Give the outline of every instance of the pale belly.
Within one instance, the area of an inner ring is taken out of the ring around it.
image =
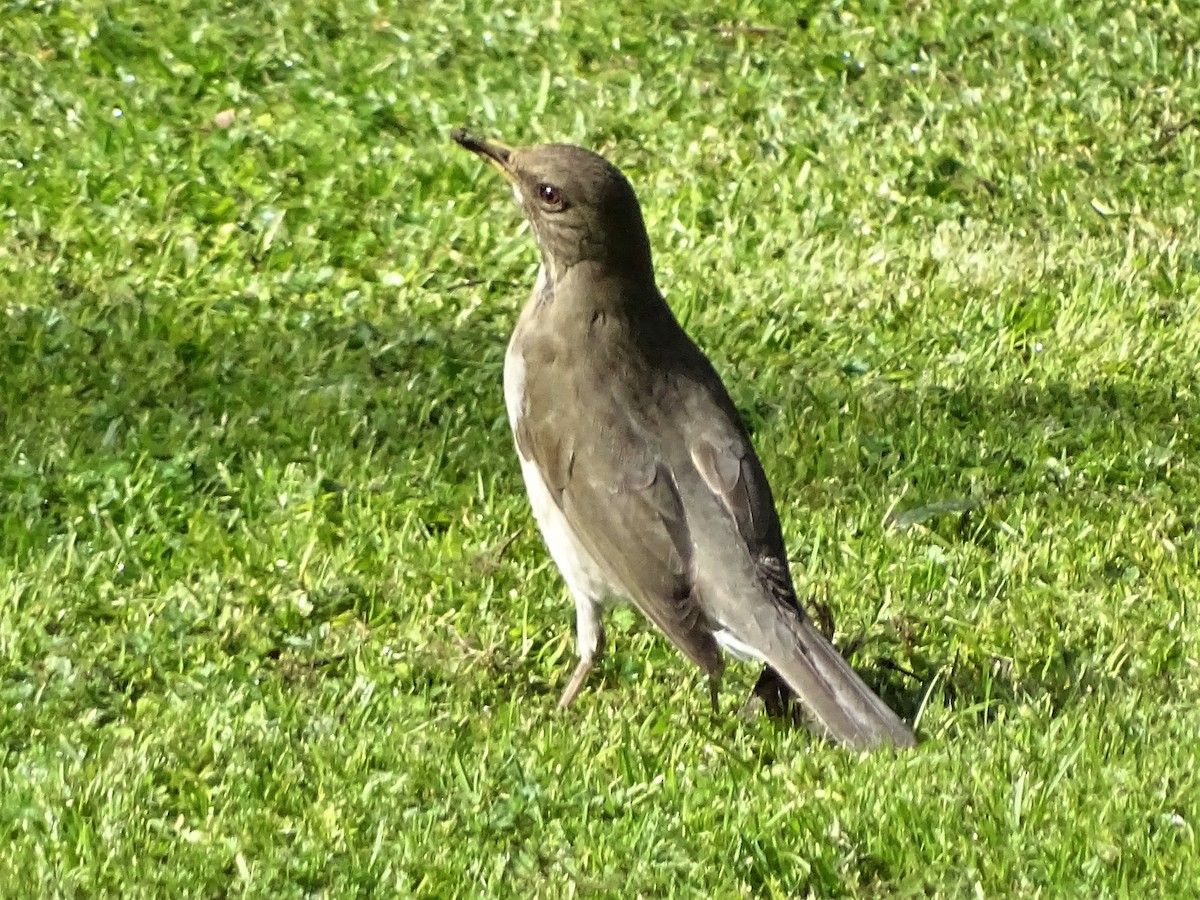
[[[599,605],[607,605],[622,599],[608,582],[599,566],[575,538],[563,512],[555,502],[534,461],[523,458],[518,447],[518,456],[533,514],[551,556],[573,595]],[[504,371],[504,392],[509,421],[514,431],[523,411],[523,402],[525,374],[523,361],[510,344],[505,360]]]

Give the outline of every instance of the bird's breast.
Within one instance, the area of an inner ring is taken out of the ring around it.
[[[524,358],[517,338],[514,336],[507,349],[503,371],[503,386],[506,409],[510,425],[515,434],[524,409],[524,401],[526,378],[526,370]]]
[[[563,510],[556,503],[536,460],[525,456],[517,439],[517,453],[533,514],[552,558],[575,596],[584,597],[596,604],[606,605],[621,598],[618,592],[605,576],[602,568],[583,547]],[[519,328],[506,352],[503,377],[506,409],[514,436],[519,436],[523,417],[529,414],[526,392],[527,365]]]

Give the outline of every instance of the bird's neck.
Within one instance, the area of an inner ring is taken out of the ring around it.
[[[624,252],[619,248],[614,248],[614,253],[597,255],[566,263],[544,253],[538,279],[539,291],[544,288],[554,291],[564,287],[576,288],[580,285],[605,285],[609,291],[618,291],[623,295],[635,295],[639,293],[657,293],[655,274],[649,252]]]
[[[593,280],[623,283],[653,287],[655,280],[649,238],[640,219],[623,222],[617,227],[593,228],[575,232],[569,240],[558,240],[549,234],[539,240],[543,268],[551,285],[582,274]]]
[[[554,273],[543,264],[533,295],[522,316],[552,323],[551,330],[562,336],[573,335],[573,340],[584,341],[593,345],[625,342],[658,344],[662,335],[680,330],[677,322],[654,282],[653,269],[647,269],[636,275],[627,267],[607,265],[595,260],[588,260]]]

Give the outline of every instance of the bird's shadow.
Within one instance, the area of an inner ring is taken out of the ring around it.
[[[1078,504],[1085,515],[1098,515],[1111,496],[1145,493],[1173,479],[1172,470],[1156,453],[1182,460],[1200,454],[1200,442],[1186,427],[1200,412],[1192,398],[1171,385],[1100,377],[1082,386],[1056,381],[1038,384],[1023,381],[996,386],[898,387],[855,378],[823,395],[814,395],[811,379],[797,380],[792,389],[765,399],[744,393],[743,413],[761,435],[782,405],[804,412],[788,426],[816,435],[845,407],[847,392],[855,394],[856,413],[840,430],[838,444],[822,452],[835,454],[832,478],[844,480],[853,494],[887,501],[915,482],[919,484],[888,516],[881,507],[879,528],[915,553],[924,553],[930,545],[915,538],[929,535],[939,549],[967,543],[976,557],[991,558],[1004,535],[1015,528],[993,510],[1053,502]],[[1070,705],[1078,696],[1115,686],[1118,676],[1095,667],[1096,648],[1082,644],[1072,629],[1032,637],[1046,651],[1034,666],[1018,671],[1013,659],[990,655],[977,644],[957,646],[941,632],[947,611],[927,608],[924,597],[898,597],[889,608],[896,610],[880,630],[843,636],[840,647],[853,662],[861,655],[863,677],[897,713],[912,721],[934,697],[951,709],[989,720],[1001,709],[1035,697],[1057,708]],[[1068,484],[1073,457],[1099,450],[1107,457],[1102,474],[1083,491]],[[835,598],[803,597],[824,632],[833,635]],[[1005,595],[974,596],[964,606],[983,604],[1004,616]],[[969,438],[942,444],[927,439],[930,431],[943,426]],[[1190,537],[1197,525],[1195,514],[1178,520],[1179,538]],[[981,489],[977,482],[980,466],[988,466],[992,480]],[[1116,557],[1107,565],[1116,581],[1124,564]]]

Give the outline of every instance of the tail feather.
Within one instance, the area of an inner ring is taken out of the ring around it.
[[[764,641],[762,652],[770,668],[776,671],[828,738],[852,748],[863,749],[885,746],[907,748],[916,747],[916,740],[910,728],[869,688],[835,648],[807,618],[792,614],[791,610],[779,610],[770,640]]]

